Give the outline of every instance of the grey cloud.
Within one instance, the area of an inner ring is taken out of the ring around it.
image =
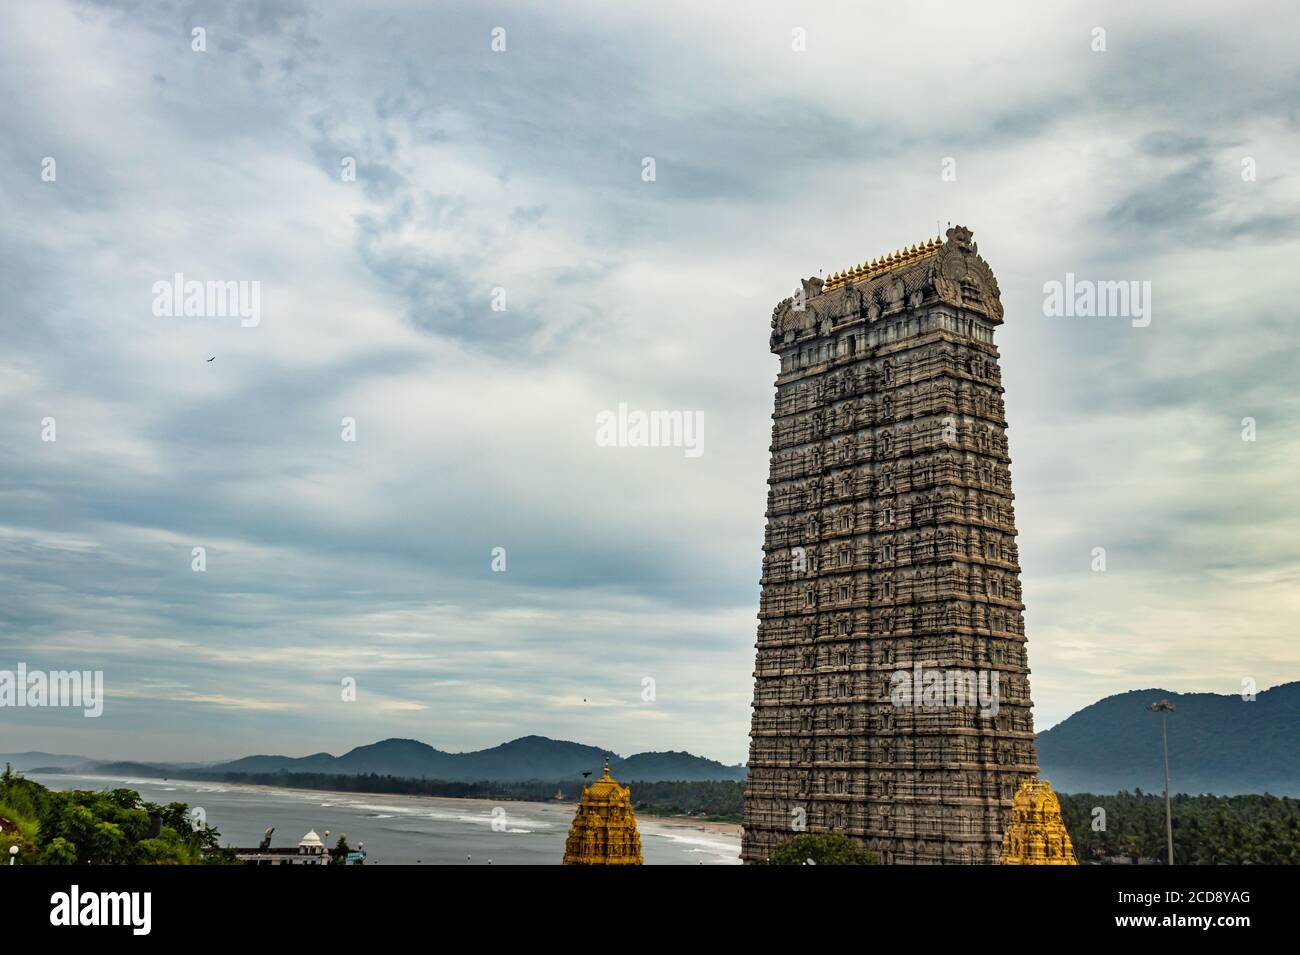
[[[941,97],[924,84],[935,62],[906,63],[869,44],[843,74],[816,52],[791,70],[760,51],[785,44],[789,25],[760,9],[731,34],[674,8],[642,15],[458,4],[357,13],[335,4],[78,4],[69,49],[106,30],[129,55],[95,64],[109,92],[52,77],[38,102],[5,98],[0,243],[3,316],[0,524],[0,651],[8,659],[103,664],[115,693],[98,729],[43,711],[0,727],[0,744],[128,757],[213,758],[263,749],[310,753],[402,734],[465,749],[527,732],[584,738],[623,750],[684,748],[731,761],[745,756],[772,379],[767,316],[797,277],[887,251],[870,243],[921,238],[938,215],[971,225],[1001,281],[1008,320],[1001,333],[1040,726],[1103,694],[1130,688],[1124,646],[1150,648],[1142,682],[1195,681],[1241,662],[1295,677],[1278,574],[1297,565],[1293,455],[1300,442],[1288,380],[1298,341],[1260,262],[1285,262],[1297,239],[1286,175],[1264,166],[1251,207],[1216,162],[1245,142],[1288,156],[1295,105],[1269,81],[1286,70],[1265,40],[1240,79],[1222,71],[1213,33],[1261,29],[1232,16],[1174,33],[1165,17],[1133,15],[1104,56],[1015,71],[1024,49],[978,29],[934,38],[938,64],[978,47],[1008,72],[1007,94],[959,109],[960,95],[995,70],[954,71]],[[255,268],[290,307],[244,338],[181,322],[149,325],[140,297],[157,270]],[[1151,329],[1043,318],[1040,285],[1068,269],[1093,278],[1153,278],[1160,294]],[[593,414],[620,401],[706,412],[705,457],[592,447]],[[0,82],[17,90],[35,67],[22,22],[0,33]],[[372,697],[423,705],[411,713],[335,706],[338,676],[352,671]],[[664,718],[648,729],[624,705],[647,673],[660,680]],[[1022,156],[1062,156],[1078,165],[1022,180]],[[201,64],[188,52],[188,24],[206,20],[214,52]],[[36,164],[47,149],[60,157],[58,185],[40,183]],[[1233,421],[1255,413],[1261,441],[1242,449]],[[1221,636],[1241,624],[1260,634],[1251,656]],[[1108,546],[1114,568],[1102,579],[1086,563],[1092,545]],[[1018,43],[1049,44],[1072,24],[1054,20]],[[487,27],[507,23],[510,53],[491,55]],[[940,183],[938,159],[958,154],[963,178]],[[42,445],[37,424],[54,407],[59,443]],[[494,284],[508,288],[509,312],[493,317],[488,297]],[[211,341],[223,345],[215,367],[187,369]],[[358,415],[358,444],[339,441],[342,414]],[[192,545],[210,548],[206,575],[189,571]],[[491,574],[490,548],[507,546],[509,572]],[[338,181],[343,155],[358,158],[357,183]],[[598,717],[565,701],[606,696]],[[658,182],[640,182],[644,155],[658,160]],[[874,36],[872,23],[849,18],[842,31]]]

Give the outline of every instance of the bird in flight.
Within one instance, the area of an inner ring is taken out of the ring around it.
[[[207,359],[207,362],[210,362],[215,360],[215,356],[210,357],[212,358]]]
[[[584,778],[588,777],[592,774],[589,770],[588,772],[583,772],[582,774]]]

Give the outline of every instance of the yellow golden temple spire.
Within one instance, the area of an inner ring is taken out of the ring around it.
[[[1005,832],[1000,864],[1009,865],[1077,865],[1069,835],[1063,823],[1059,801],[1046,779],[1028,778],[1023,781],[1014,798],[1010,824]]]
[[[830,275],[823,285],[823,290],[828,291],[861,280],[871,278],[898,267],[919,261],[937,253],[942,245],[941,238],[935,238],[892,252],[877,259],[872,259],[857,266],[838,271]]]
[[[585,786],[566,841],[563,865],[643,865],[641,849],[629,788],[621,786],[610,775],[608,754],[604,759],[603,775],[590,785]]]

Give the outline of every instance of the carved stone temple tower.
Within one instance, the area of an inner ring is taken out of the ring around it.
[[[800,832],[843,831],[877,853],[882,863],[997,864],[1018,784],[1037,773],[1001,378],[992,333],[1004,320],[998,284],[964,227],[824,280],[814,277],[774,309],[770,347],[780,360],[775,403],[742,858],[762,862],[772,847]]]

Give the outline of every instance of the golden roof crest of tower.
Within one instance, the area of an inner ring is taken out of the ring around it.
[[[942,239],[935,238],[894,251],[887,255],[832,274],[824,281],[823,290],[828,291],[842,286],[878,276],[901,266],[922,260],[936,254],[942,245]]]

